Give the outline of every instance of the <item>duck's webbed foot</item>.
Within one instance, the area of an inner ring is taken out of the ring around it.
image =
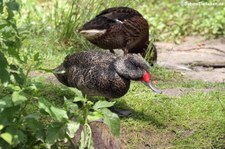
[[[109,110],[114,113],[115,113],[120,117],[126,117],[130,115],[131,113],[132,112],[128,110],[124,110],[118,109],[113,106],[114,107],[109,107]],[[108,98],[104,98],[108,101],[110,101],[112,100]]]
[[[108,109],[112,110],[110,111],[115,113],[120,117],[125,117],[129,116],[132,112],[128,110],[124,110],[118,109],[114,107],[111,107]]]
[[[115,54],[115,51],[113,49],[109,49],[110,52],[114,54]]]

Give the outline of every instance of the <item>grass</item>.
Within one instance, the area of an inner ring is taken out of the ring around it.
[[[123,148],[127,148],[132,149],[148,147],[163,148],[225,148],[225,141],[224,137],[225,133],[225,129],[224,125],[225,121],[225,99],[224,86],[217,83],[211,83],[210,87],[215,89],[208,92],[203,92],[199,90],[192,90],[189,92],[180,96],[168,96],[163,94],[161,95],[153,93],[145,86],[137,82],[132,82],[129,92],[123,97],[119,99],[115,99],[117,108],[132,110],[132,114],[128,117],[121,119],[121,131],[120,140]],[[61,106],[63,101],[64,96],[70,99],[70,94],[63,85],[55,85],[47,83],[42,78],[39,82],[38,79],[36,85],[40,88],[34,95],[39,97],[43,97],[47,99],[57,106]],[[161,68],[156,68],[160,71],[167,71],[169,77],[171,74],[175,78],[167,78],[164,76],[156,73],[152,76],[162,77],[160,78],[167,81],[159,81],[157,86],[164,89],[173,88],[179,88],[181,83],[182,85],[184,81],[188,89],[191,85],[193,89],[207,88],[208,83],[201,82],[193,83],[178,75],[176,76],[173,71],[165,70]],[[167,83],[171,84],[172,87],[167,87]],[[224,89],[222,91],[216,90],[218,89]],[[172,79],[178,79],[175,81]]]
[[[158,148],[185,148],[183,147],[192,148],[225,148],[225,143],[224,137],[225,131],[224,123],[225,121],[225,111],[224,107],[225,101],[225,95],[224,91],[213,91],[206,93],[199,91],[191,92],[181,96],[175,97],[171,97],[164,95],[156,95],[143,86],[133,82],[129,93],[117,102],[118,107],[125,107],[133,111],[132,115],[128,118],[123,118],[122,121],[122,141],[125,148],[140,148],[147,145],[155,146]]]

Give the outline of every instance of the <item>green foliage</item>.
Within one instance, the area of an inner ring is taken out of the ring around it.
[[[14,11],[18,11],[18,3],[15,2],[10,0],[3,3],[3,1],[1,2],[0,9],[0,54],[0,60],[1,64],[0,73],[0,80],[2,83],[6,83],[10,81],[9,63],[5,56],[7,54],[12,57],[17,58],[15,59],[20,60],[18,55],[19,55],[18,49],[20,48],[21,43],[17,29],[15,20],[13,19],[14,13]]]
[[[95,104],[83,97],[80,91],[73,89],[70,90],[74,96],[74,101],[65,99],[63,107],[57,107],[45,98],[34,95],[41,89],[35,84],[38,83],[28,79],[28,77],[31,71],[40,69],[48,72],[52,72],[47,69],[40,68],[43,60],[39,52],[33,51],[32,46],[20,49],[22,40],[26,39],[27,33],[23,34],[24,30],[19,30],[16,23],[16,19],[19,8],[19,4],[15,0],[10,0],[0,4],[1,15],[0,34],[0,80],[1,82],[0,87],[3,87],[11,93],[2,94],[0,98],[0,148],[26,148],[41,147],[50,148],[53,146],[59,146],[63,144],[60,142],[70,142],[73,147],[73,144],[71,140],[81,125],[83,125],[83,129],[81,133],[81,137],[80,146],[91,148],[93,146],[92,133],[89,124],[92,120],[103,119],[104,122],[107,116],[111,116],[111,118],[105,122],[112,130],[113,134],[119,134],[119,121],[118,116],[108,111],[107,113],[100,111],[113,105],[115,103],[105,102],[98,102]],[[78,106],[78,102],[82,103],[81,107]],[[4,92],[4,90],[0,90],[0,92]],[[77,119],[75,121],[71,119]],[[114,127],[118,129],[113,129]]]
[[[215,37],[224,36],[225,34],[224,30],[225,22],[223,18],[225,17],[225,10],[224,5],[222,6],[203,5],[199,6],[188,6],[184,5],[184,2],[197,3],[201,1],[175,1],[167,0],[165,1],[155,1],[146,3],[146,1],[136,3],[137,8],[144,16],[148,20],[150,27],[150,32],[155,32],[149,37],[154,38],[158,41],[165,40],[172,40],[179,41],[177,40],[184,36],[196,35],[200,35],[208,37]],[[217,2],[209,0],[208,3]]]

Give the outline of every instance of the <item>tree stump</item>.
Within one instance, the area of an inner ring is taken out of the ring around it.
[[[92,131],[92,135],[94,147],[94,149],[120,149],[121,147],[120,148],[119,138],[114,137],[111,132],[107,125],[102,122],[98,121],[93,121],[95,122],[91,122],[90,125]],[[79,149],[79,143],[81,135],[81,132],[83,128],[83,126],[80,126],[79,130],[76,132],[75,136],[72,140],[77,149],[78,147]]]

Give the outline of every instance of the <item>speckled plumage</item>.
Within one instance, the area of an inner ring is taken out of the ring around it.
[[[103,49],[122,49],[127,53],[145,53],[143,52],[147,49],[149,42],[149,26],[147,22],[139,12],[131,8],[125,7],[115,7],[107,9],[106,9],[101,12],[93,19],[83,25],[79,31],[82,34],[92,43]],[[97,33],[92,35],[87,31],[96,30],[102,31],[101,33]]]
[[[67,86],[74,87],[78,88],[80,90],[84,93],[90,96],[102,96],[110,99],[114,98],[118,98],[126,94],[129,89],[130,84],[130,80],[140,80],[142,77],[144,72],[148,72],[149,67],[141,56],[136,54],[128,54],[122,57],[118,57],[111,53],[106,51],[85,51],[73,54],[67,56],[62,64],[55,69],[55,71],[60,71],[64,70],[66,72],[62,74],[54,74],[60,82]]]

